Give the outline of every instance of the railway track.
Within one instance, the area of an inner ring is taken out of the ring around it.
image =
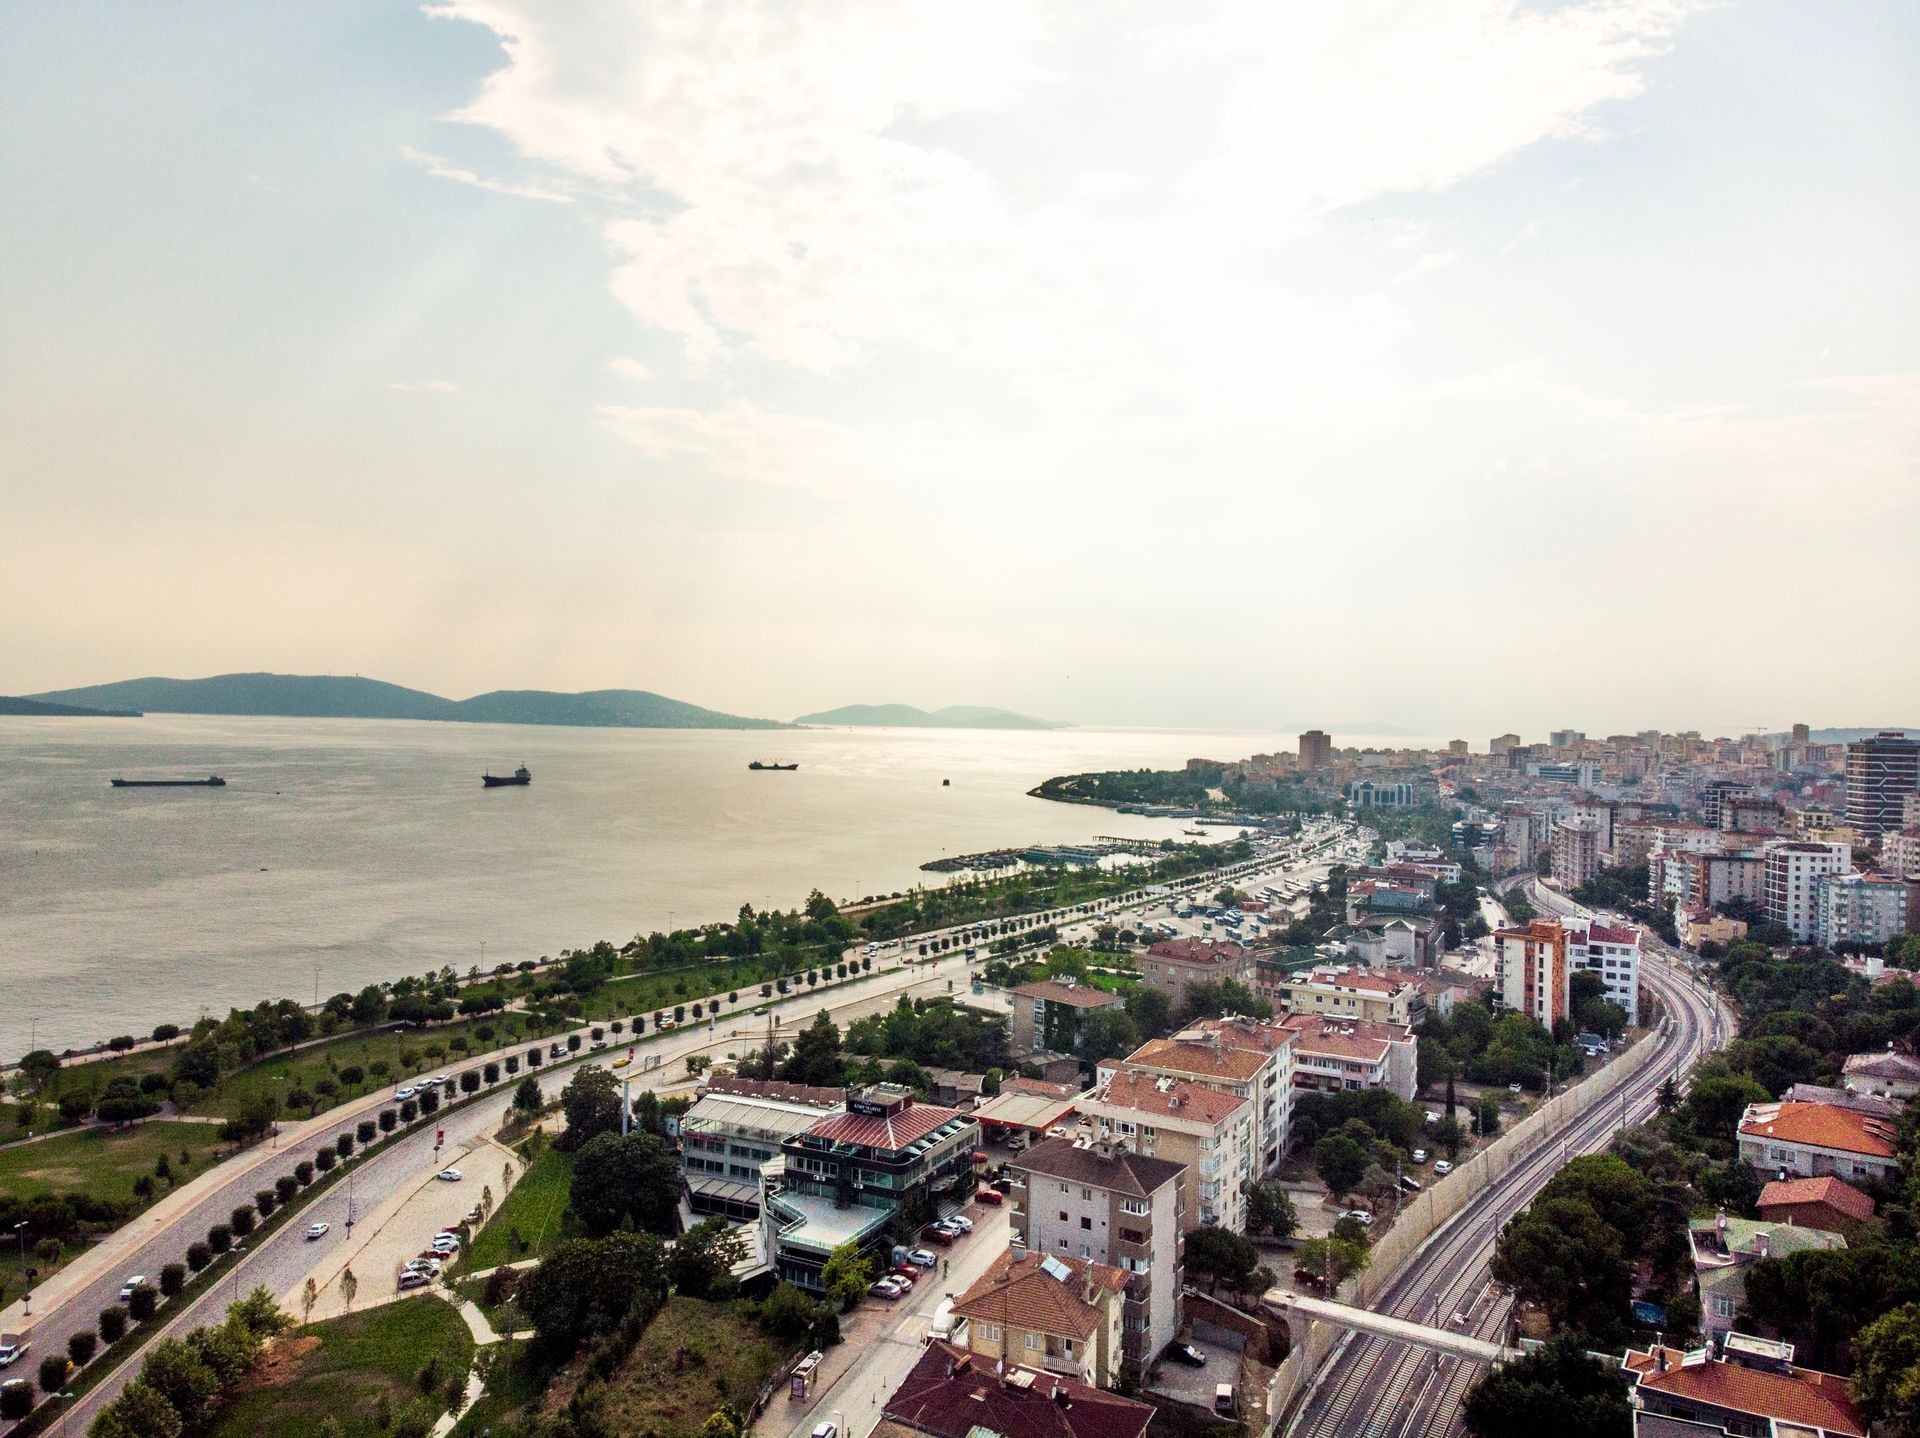
[[[1500,1227],[1529,1202],[1569,1157],[1603,1149],[1618,1129],[1643,1121],[1655,1110],[1659,1085],[1722,1041],[1722,1018],[1714,1001],[1685,974],[1657,959],[1643,968],[1644,979],[1666,1010],[1656,1056],[1604,1100],[1576,1115],[1487,1187],[1436,1232],[1374,1300],[1376,1310],[1399,1317],[1445,1326],[1497,1341],[1505,1331],[1510,1303],[1488,1276],[1487,1268]],[[1341,1339],[1322,1366],[1287,1430],[1290,1438],[1451,1438],[1458,1430],[1465,1391],[1479,1375],[1480,1365],[1376,1337],[1349,1334]]]

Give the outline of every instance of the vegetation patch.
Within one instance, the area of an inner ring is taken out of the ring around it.
[[[523,1260],[544,1257],[562,1242],[572,1168],[572,1157],[536,1135],[522,1148],[523,1166],[521,1175],[485,1225],[476,1233],[466,1255],[467,1271],[476,1272]]]
[[[781,1354],[750,1319],[730,1306],[676,1297],[669,1301],[629,1355],[605,1382],[602,1413],[609,1433],[653,1434],[657,1438],[698,1438],[708,1417],[724,1407],[749,1414],[761,1388],[780,1364]],[[581,1378],[564,1373],[543,1399],[544,1412],[563,1412]]]

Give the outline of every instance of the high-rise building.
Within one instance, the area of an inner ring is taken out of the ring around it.
[[[1904,797],[1920,791],[1920,741],[1909,738],[1901,731],[1884,731],[1874,737],[1859,740],[1847,745],[1845,776],[1847,822],[1861,834],[1874,838],[1888,829],[1902,826]]]
[[[1586,737],[1584,732],[1568,729],[1550,732],[1550,746],[1555,749],[1565,749],[1584,742]]]
[[[1599,868],[1600,826],[1591,819],[1574,818],[1562,822],[1554,828],[1551,846],[1552,877],[1568,889],[1590,882]]]
[[[1447,750],[1450,757],[1466,757],[1469,753],[1469,742],[1461,738],[1448,741]]]
[[[1332,747],[1330,737],[1324,732],[1316,729],[1302,733],[1299,738],[1299,766],[1303,769],[1318,769],[1328,767],[1332,761]]]
[[[1584,970],[1600,977],[1605,997],[1626,1011],[1630,1025],[1639,1021],[1638,976],[1642,934],[1633,927],[1612,927],[1599,922],[1564,924],[1554,920],[1537,918],[1525,927],[1496,931],[1496,992],[1505,1009],[1526,1014],[1548,1028],[1571,1012],[1571,975]]]
[[[1765,905],[1769,919],[1784,925],[1795,940],[1806,941],[1814,935],[1818,879],[1849,871],[1852,856],[1847,844],[1797,840],[1778,840],[1765,845]]]
[[[1822,947],[1832,949],[1844,943],[1880,945],[1906,928],[1909,889],[1902,879],[1891,875],[1844,873],[1822,877],[1815,882],[1813,938]]]
[[[1810,743],[1810,727],[1804,723],[1796,723],[1791,726],[1791,741],[1794,745],[1803,747]]]
[[[1493,756],[1500,756],[1506,754],[1520,743],[1520,735],[1508,733],[1493,738],[1489,742],[1489,754]]]
[[[1701,792],[1700,801],[1704,824],[1716,829],[1732,827],[1725,822],[1727,802],[1732,799],[1752,797],[1755,792],[1752,785],[1742,781],[1723,779],[1710,781]]]

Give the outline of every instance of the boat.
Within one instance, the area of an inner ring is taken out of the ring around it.
[[[529,785],[531,781],[531,772],[522,764],[510,777],[502,777],[489,774],[483,774],[483,787],[524,786]]]
[[[1182,833],[1187,836],[1204,837],[1206,833],[1205,829],[1194,828],[1192,829],[1183,829]]]
[[[215,774],[202,779],[133,779],[115,778],[110,781],[111,787],[118,788],[170,787],[226,787],[226,780],[222,777]]]
[[[777,763],[769,763],[755,760],[749,763],[748,767],[751,772],[787,772],[796,771],[799,767],[798,762],[785,764]]]

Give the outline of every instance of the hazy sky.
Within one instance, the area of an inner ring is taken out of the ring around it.
[[[453,0],[439,6],[67,3],[0,10],[0,692],[245,668],[364,673],[460,696],[494,687],[634,687],[776,718],[850,701],[987,702],[1085,722],[1243,726],[1384,719],[1423,733],[1920,722],[1920,9],[1908,1],[1278,0],[1099,5]]]

